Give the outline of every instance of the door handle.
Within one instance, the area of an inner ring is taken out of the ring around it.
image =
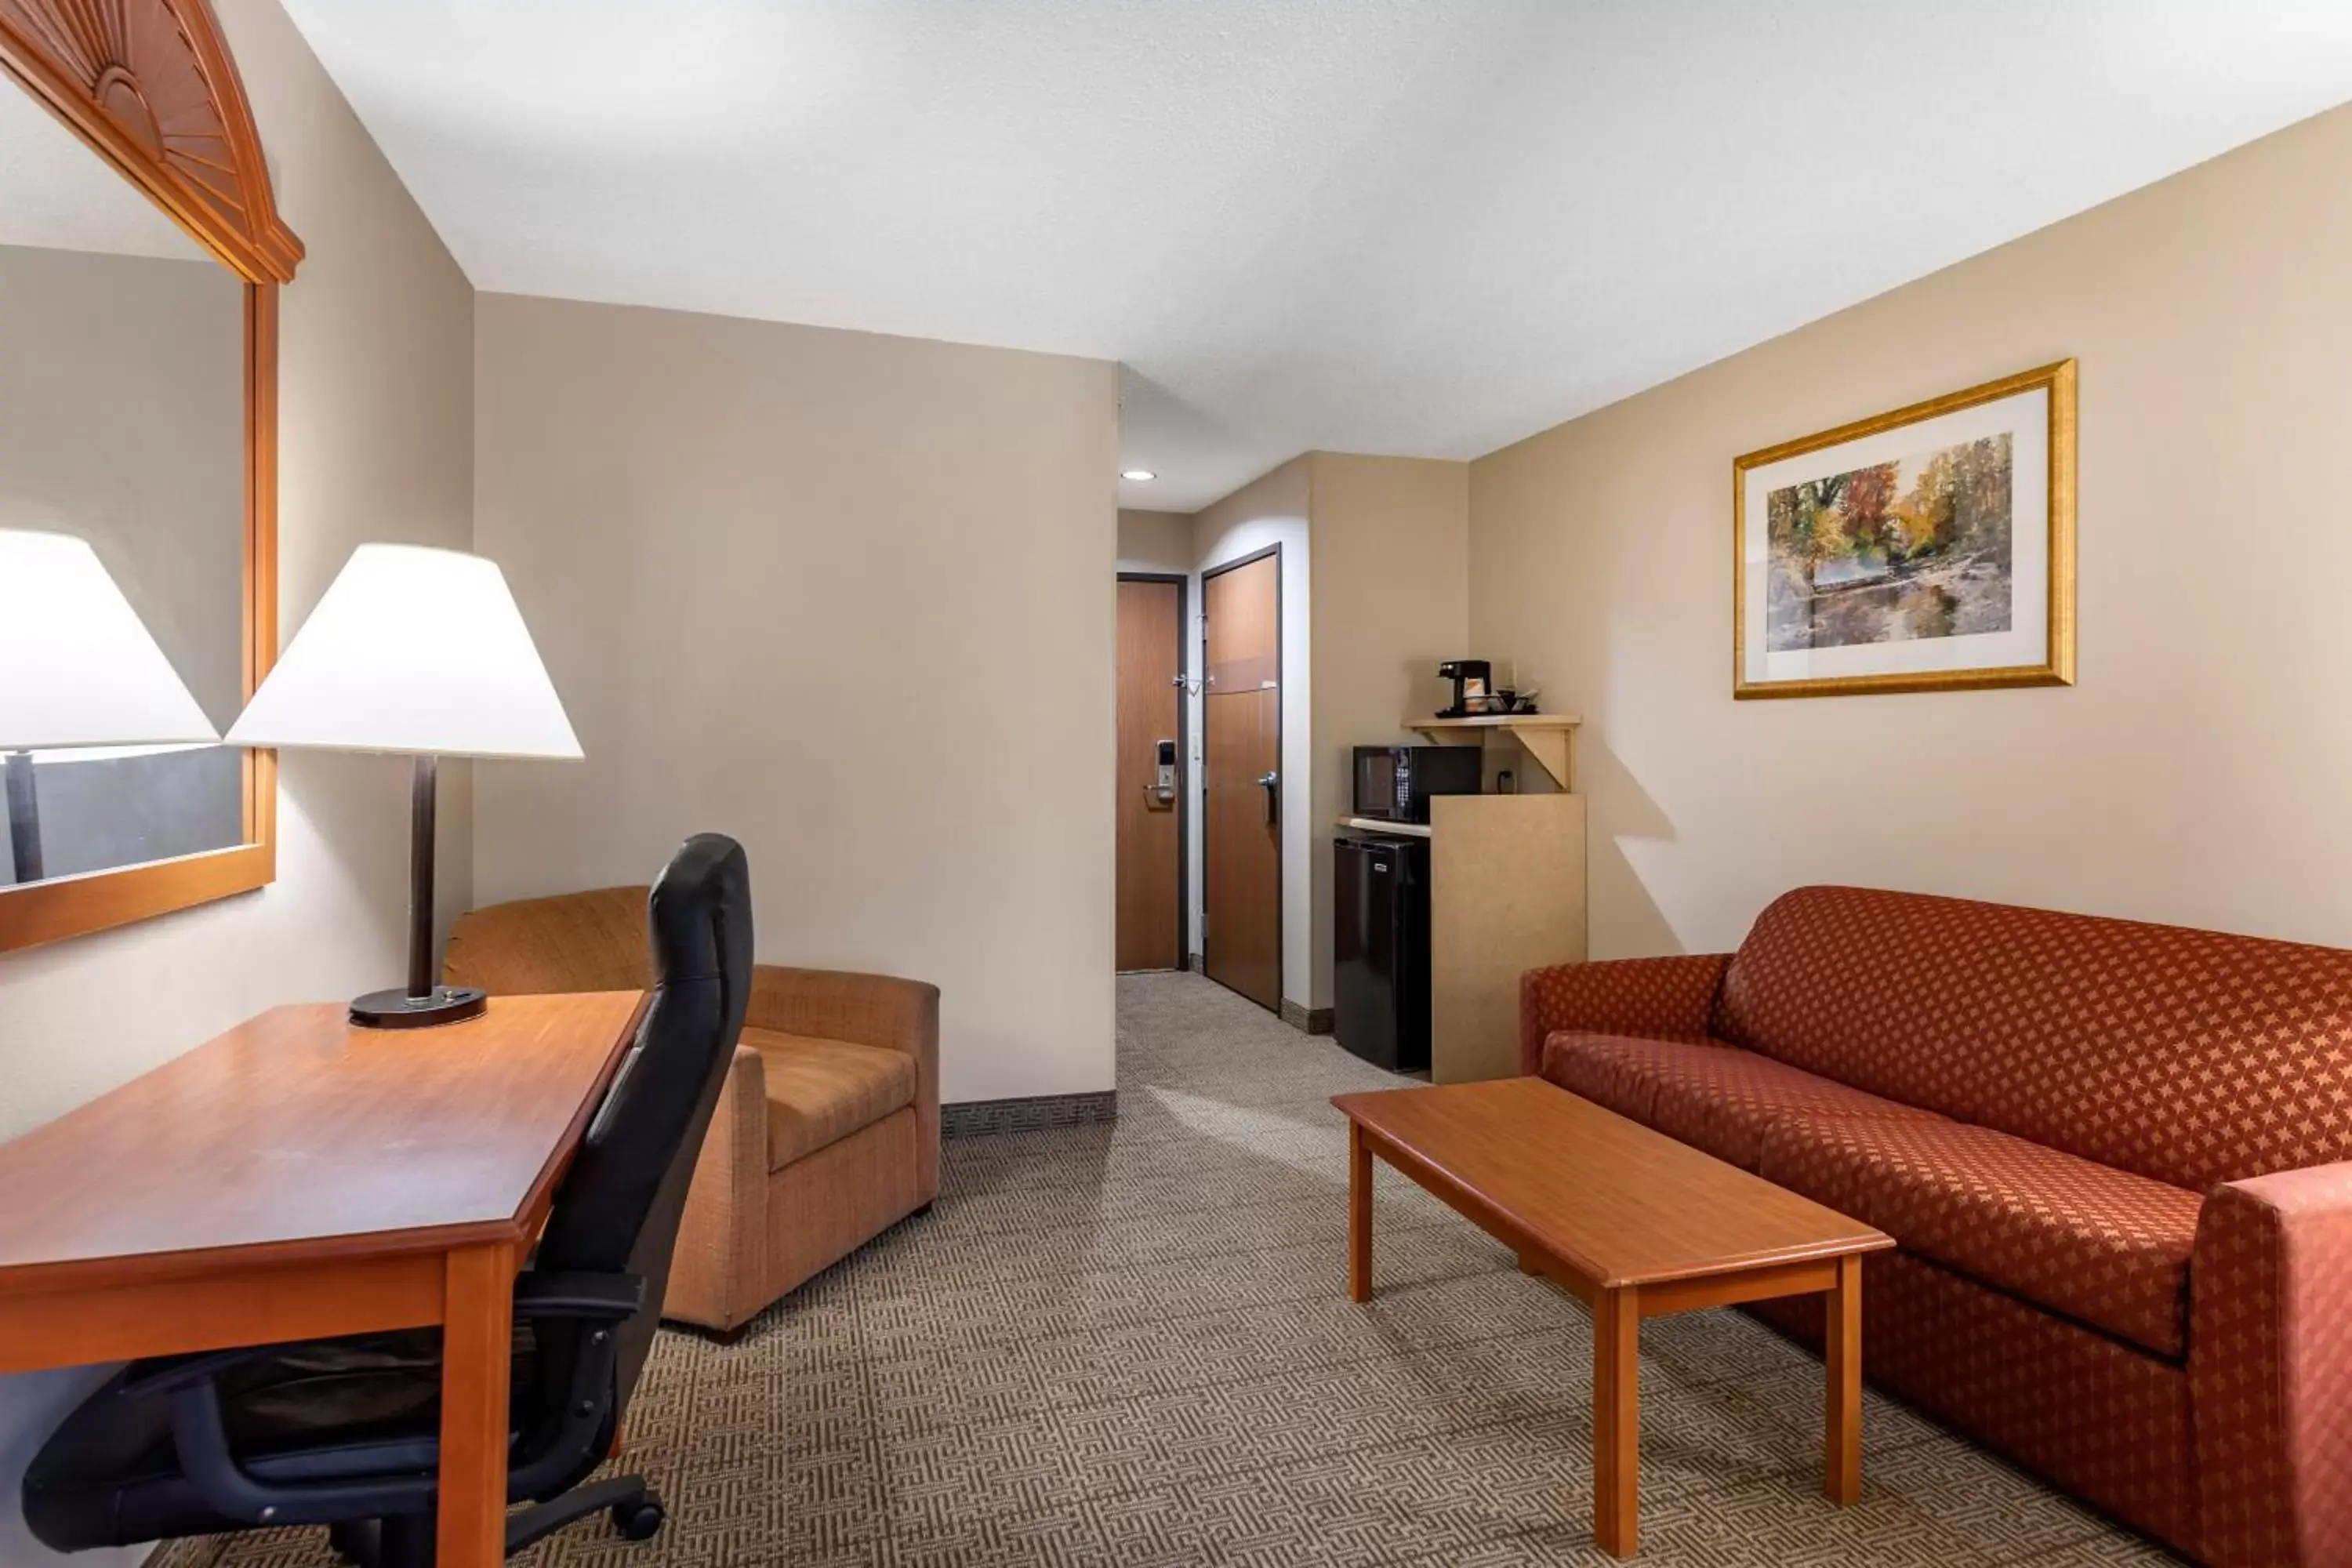
[[[1173,803],[1176,791],[1176,742],[1171,739],[1162,739],[1155,743],[1155,774],[1152,783],[1147,785],[1147,791],[1158,804],[1164,805]]]
[[[1279,809],[1278,803],[1279,773],[1270,770],[1255,781],[1265,791],[1265,822],[1266,826],[1276,826],[1278,822]]]

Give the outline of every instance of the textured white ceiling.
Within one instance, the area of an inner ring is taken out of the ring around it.
[[[0,244],[186,259],[206,259],[206,253],[159,208],[12,81],[0,77]]]
[[[666,306],[1114,358],[1127,364],[1122,463],[1158,468],[1160,483],[1121,488],[1128,504],[1190,510],[1307,447],[1459,457],[1481,453],[2133,188],[2352,97],[2352,4],[2335,0],[286,0],[290,11],[479,288]]]

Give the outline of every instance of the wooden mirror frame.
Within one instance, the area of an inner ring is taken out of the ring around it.
[[[240,79],[206,0],[0,0],[0,70],[12,77],[107,163],[147,195],[245,284],[245,503],[241,641],[244,697],[249,700],[277,656],[277,468],[278,287],[292,279],[305,249],[276,213],[268,171]],[[0,889],[0,951],[21,949],[110,928],[264,887],[275,875],[276,760],[274,752],[247,750],[243,762],[242,843],[229,847]]]

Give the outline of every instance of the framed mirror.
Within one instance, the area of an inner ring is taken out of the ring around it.
[[[214,730],[225,732],[276,655],[276,289],[293,276],[302,247],[276,216],[262,154],[236,72],[205,0],[0,0],[0,529],[64,535],[85,542]],[[0,849],[0,952],[53,942],[259,888],[274,878],[275,756],[222,746],[89,745],[55,750],[0,732],[8,824]],[[42,682],[68,707],[87,670],[42,666],[37,652],[0,682]],[[8,616],[10,584],[0,582],[0,618]]]

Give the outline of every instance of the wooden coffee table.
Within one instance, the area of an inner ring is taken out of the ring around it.
[[[1553,1279],[1591,1307],[1595,1331],[1595,1535],[1603,1551],[1623,1558],[1638,1550],[1639,1322],[1645,1317],[1791,1295],[1827,1293],[1826,1493],[1842,1506],[1858,1500],[1861,1476],[1861,1257],[1895,1245],[1888,1236],[1535,1078],[1335,1096],[1350,1124],[1349,1294],[1358,1303],[1370,1300],[1371,1158],[1376,1154],[1518,1253],[1522,1268]]]

